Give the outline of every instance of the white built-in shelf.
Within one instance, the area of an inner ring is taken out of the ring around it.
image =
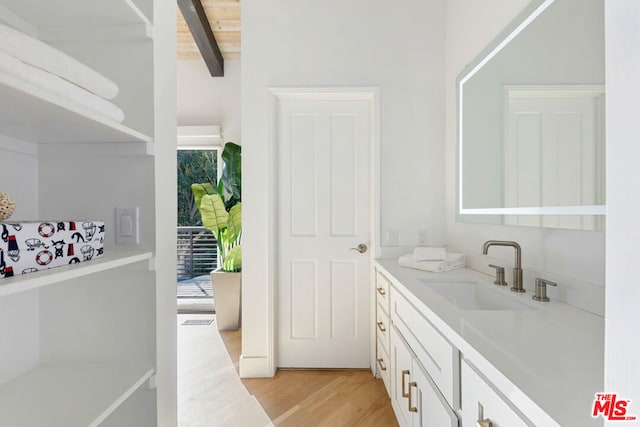
[[[61,365],[41,365],[5,384],[0,387],[0,425],[5,426],[35,427],[52,426],[97,426],[102,422],[153,375],[154,371],[152,367],[139,364],[115,363],[72,363]]]
[[[152,252],[134,251],[116,251],[106,248],[104,256],[100,258],[67,266],[63,266],[22,275],[0,279],[0,297],[50,285],[99,272],[150,259],[152,256]]]
[[[35,143],[59,143],[144,142],[149,143],[153,141],[151,137],[76,104],[64,98],[8,75],[0,73],[0,134]]]
[[[72,27],[124,25],[131,25],[135,24],[150,25],[151,20],[137,5],[135,0],[111,0],[105,1],[77,0],[3,0],[2,4],[13,13],[37,28],[51,26]]]

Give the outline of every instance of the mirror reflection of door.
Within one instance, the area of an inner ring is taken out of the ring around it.
[[[525,87],[509,86],[505,88],[504,189],[504,207],[604,205],[604,87],[566,86],[529,86]],[[505,224],[589,230],[602,230],[602,218],[591,216],[561,215],[535,216],[506,216]]]

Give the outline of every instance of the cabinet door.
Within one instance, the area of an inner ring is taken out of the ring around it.
[[[412,382],[410,383],[411,403],[412,407],[416,410],[414,421],[414,427],[458,427],[458,422],[457,417],[444,398],[439,392],[432,380],[429,377],[418,365],[414,360],[414,368],[412,372]]]
[[[390,351],[391,365],[391,399],[393,408],[400,426],[413,426],[413,413],[409,411],[408,390],[409,384],[412,380],[411,379],[413,359],[412,354],[395,328],[391,328],[391,347]]]
[[[524,416],[519,415],[514,408],[503,399],[494,388],[485,381],[467,361],[463,360],[462,367],[462,386],[461,390],[462,398],[462,427],[477,427],[477,421],[486,420],[491,422],[492,427],[522,427],[534,425],[525,421]]]

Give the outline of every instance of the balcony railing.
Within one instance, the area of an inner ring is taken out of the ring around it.
[[[210,231],[203,227],[177,227],[177,272],[178,280],[184,280],[203,275],[207,275],[218,267],[218,260],[216,240],[214,235]]]

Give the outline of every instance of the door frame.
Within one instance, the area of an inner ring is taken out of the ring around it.
[[[269,100],[268,105],[268,183],[267,187],[274,196],[269,198],[267,212],[271,214],[267,219],[268,247],[268,328],[269,332],[268,343],[268,354],[270,371],[275,374],[278,363],[277,347],[278,309],[277,287],[278,275],[278,255],[277,250],[279,242],[278,224],[279,204],[278,155],[278,109],[280,101],[295,100],[330,100],[334,101],[357,100],[370,102],[370,167],[369,180],[370,202],[369,210],[370,228],[370,240],[369,263],[370,277],[373,277],[373,260],[379,257],[380,251],[380,133],[380,87],[270,87],[268,91]],[[370,318],[375,315],[375,296],[371,287],[370,293]],[[375,342],[375,330],[369,329],[370,342]],[[375,354],[370,356],[370,366],[375,367]]]

